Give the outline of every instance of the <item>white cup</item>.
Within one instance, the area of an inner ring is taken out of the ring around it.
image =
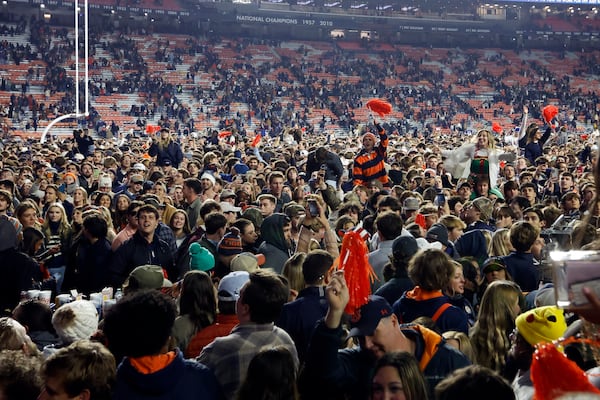
[[[39,292],[39,301],[45,304],[50,304],[51,296],[52,292],[49,290],[44,290]]]
[[[58,307],[64,304],[68,303],[72,301],[72,298],[70,294],[60,294],[56,296],[56,306]]]
[[[103,300],[103,296],[102,293],[90,293],[90,301],[96,305],[97,307],[101,305],[102,305]]]
[[[33,289],[34,290],[28,290],[27,293],[27,298],[30,299],[37,300],[39,299],[40,291],[41,290],[37,290]]]

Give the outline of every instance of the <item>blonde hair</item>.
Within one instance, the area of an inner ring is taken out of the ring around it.
[[[492,249],[492,235],[491,231],[484,229],[482,229],[480,230],[484,237],[486,241],[486,250],[489,255]]]
[[[163,139],[162,136],[162,128],[160,132],[159,131],[159,136],[158,147],[162,150],[166,149],[173,140],[172,141],[171,133],[169,130],[167,138]]]
[[[510,229],[503,228],[495,231],[492,236],[491,248],[490,252],[490,256],[505,256],[509,254],[513,250],[512,245],[510,242]]]
[[[302,252],[298,252],[288,259],[285,263],[282,270],[282,275],[287,278],[290,289],[298,291],[304,289],[305,283],[303,273],[303,264],[306,257],[306,253]]]
[[[65,209],[61,203],[56,202],[51,204],[48,208],[44,217],[44,222],[42,226],[42,231],[48,239],[52,234],[50,227],[50,222],[48,216],[51,209],[55,208],[59,209],[61,214],[61,218],[59,222],[58,232],[57,232],[61,239],[62,240],[67,240],[71,232],[71,227],[68,221]]]
[[[215,161],[219,159],[218,158],[217,154],[211,151],[205,153],[202,160],[204,168]]]
[[[461,352],[472,362],[475,360],[475,356],[471,342],[469,338],[464,332],[454,331],[447,331],[442,333],[442,337],[446,340],[455,340],[458,344],[458,350]]]
[[[492,134],[489,130],[485,129],[481,129],[483,130],[478,131],[476,136],[475,137],[477,138],[483,133],[487,134],[488,142],[488,149],[495,149],[495,140]]]
[[[438,223],[440,223],[446,226],[447,230],[450,231],[453,229],[457,228],[464,229],[466,228],[466,224],[458,217],[454,215],[449,214],[441,217],[438,221]]]
[[[522,294],[518,285],[512,281],[500,280],[490,283],[483,295],[480,305],[478,318],[470,334],[471,343],[474,351],[476,363],[496,371],[500,372],[504,366],[506,357],[510,348],[509,334],[515,328],[515,319],[518,314],[515,310],[515,304],[519,301]]]

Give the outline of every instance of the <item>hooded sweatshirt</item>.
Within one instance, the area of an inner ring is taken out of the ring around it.
[[[460,257],[473,256],[478,262],[481,266],[488,257],[487,244],[484,234],[479,230],[471,230],[473,231],[466,232],[455,242],[455,250],[459,252]]]
[[[271,268],[277,273],[281,273],[285,262],[289,259],[291,249],[283,234],[283,227],[285,223],[289,223],[288,218],[285,214],[275,213],[270,216],[265,218],[261,226],[261,236],[264,241],[259,248],[259,252],[265,256],[265,262],[261,268]]]

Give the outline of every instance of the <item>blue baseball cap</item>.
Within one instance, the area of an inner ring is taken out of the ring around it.
[[[371,295],[369,298],[368,303],[364,305],[352,316],[351,323],[352,330],[350,330],[349,337],[362,336],[372,336],[381,319],[392,315],[392,308],[385,298],[375,295]]]

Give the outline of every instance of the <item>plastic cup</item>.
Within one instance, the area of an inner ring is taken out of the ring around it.
[[[72,301],[72,298],[70,294],[60,294],[56,296],[56,303],[57,307],[59,307],[64,304],[68,303]]]
[[[37,290],[33,289],[34,290],[28,290],[27,293],[27,297],[28,299],[37,300],[39,299],[40,291],[41,290]]]
[[[44,290],[39,292],[39,301],[45,304],[50,304],[51,296],[52,292],[49,290]]]
[[[96,305],[101,305],[103,301],[103,297],[102,293],[90,293],[90,301],[94,303]]]

